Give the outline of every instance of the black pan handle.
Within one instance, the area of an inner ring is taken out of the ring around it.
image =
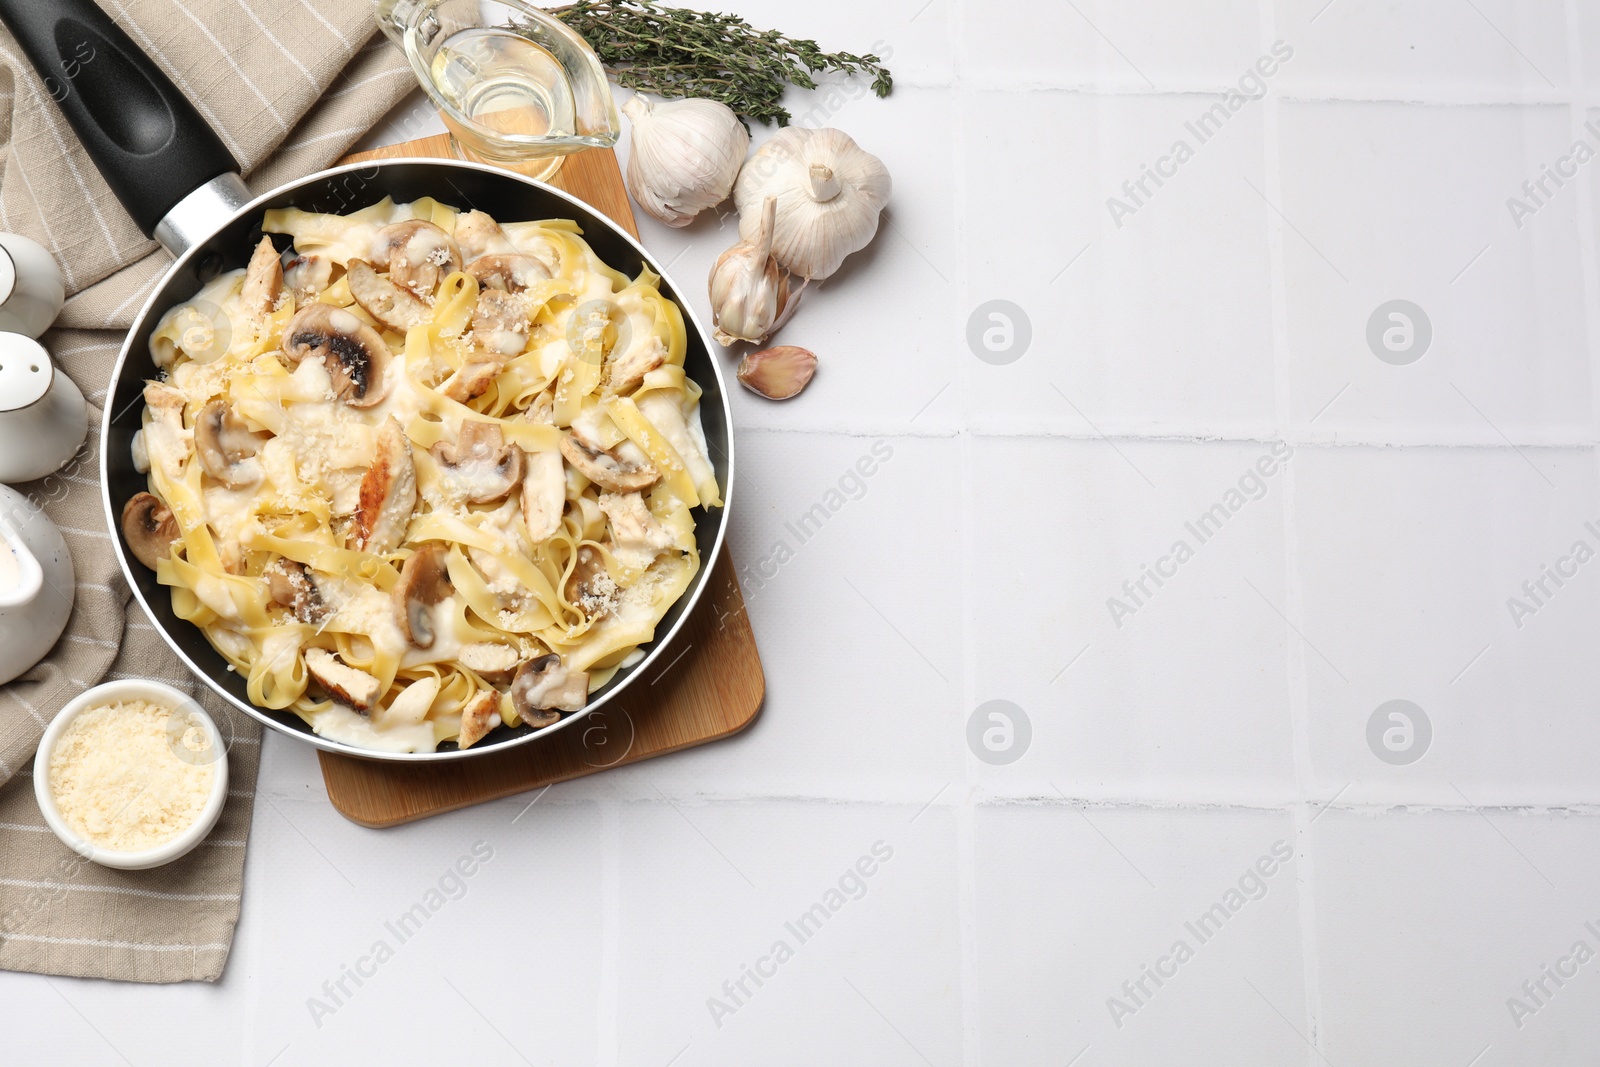
[[[147,236],[179,201],[217,176],[239,170],[237,162],[196,109],[159,68],[92,0],[0,0],[0,20],[12,33],[116,196]]]

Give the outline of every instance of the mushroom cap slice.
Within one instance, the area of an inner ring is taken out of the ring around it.
[[[219,397],[211,400],[199,412],[193,432],[197,457],[204,471],[214,479],[232,489],[256,483],[261,477],[260,465],[246,462],[260,450],[262,439],[247,428],[226,400]]]
[[[368,673],[349,666],[327,649],[312,648],[305,651],[304,658],[309,674],[335,702],[342,704],[363,715],[368,714],[379,698],[381,686],[377,678]]]
[[[561,454],[547,451],[527,454],[526,469],[521,488],[521,508],[531,542],[536,545],[551,537],[560,529],[566,502],[566,481]]]
[[[402,567],[400,579],[391,593],[396,621],[408,641],[417,648],[427,649],[432,647],[436,638],[430,609],[450,596],[453,590],[447,571],[448,550],[441,544],[432,543],[421,548],[406,560]]]
[[[492,691],[485,691],[472,698],[462,710],[460,732],[457,738],[458,748],[465,749],[472,746],[502,723],[499,711],[499,693]]]
[[[470,330],[477,345],[488,352],[509,358],[520,354],[526,346],[530,331],[530,321],[523,301],[509,293],[498,289],[489,288],[480,291],[470,323]]]
[[[524,454],[516,444],[505,442],[501,429],[495,423],[478,420],[463,421],[456,442],[437,442],[430,451],[440,467],[442,478],[451,493],[470,503],[489,503],[503,499],[522,481],[525,467]]]
[[[560,711],[574,712],[582,709],[588,700],[588,672],[568,670],[558,655],[552,653],[528,661],[520,667],[511,685],[510,694],[515,709],[523,721],[537,728],[551,725],[560,720]]]
[[[298,307],[308,304],[330,286],[332,280],[333,260],[325,255],[310,252],[291,255],[286,254],[286,260],[283,264],[283,284],[294,294]]]
[[[171,543],[180,536],[180,530],[171,509],[151,492],[140,492],[128,500],[124,506],[121,517],[122,532],[133,555],[149,569],[155,570],[159,560],[170,557]]]
[[[551,279],[552,274],[548,267],[535,257],[519,253],[485,255],[470,261],[464,270],[474,277],[485,290],[505,291],[514,294],[523,292],[537,282]]]
[[[661,479],[659,474],[650,464],[635,464],[625,460],[614,452],[587,440],[574,432],[564,436],[560,445],[561,453],[570,464],[592,482],[606,490],[620,493],[644,491]]]
[[[373,262],[387,265],[390,281],[430,300],[440,281],[451,272],[461,269],[462,259],[458,245],[444,230],[426,220],[412,219],[382,227],[375,236],[373,243]]]
[[[458,658],[461,665],[469,669],[491,684],[505,684],[511,682],[523,658],[519,649],[511,645],[495,642],[474,642],[461,646]]]
[[[387,374],[392,358],[391,352],[377,331],[349,311],[326,304],[314,303],[296,313],[284,330],[280,348],[294,365],[309,357],[319,358],[327,369],[338,397],[353,407],[366,408],[382,401],[388,390]]]
[[[263,236],[249,261],[239,299],[239,310],[256,330],[258,334],[266,319],[276,308],[283,292],[284,276],[280,255],[269,237]]]
[[[482,211],[474,209],[458,216],[455,227],[454,238],[465,260],[469,263],[489,254],[516,254],[516,248],[493,217]]]
[[[590,618],[599,618],[613,610],[621,591],[605,566],[603,554],[592,545],[581,545],[577,551],[574,566],[563,587],[563,594],[569,603],[576,605]]]
[[[303,623],[315,625],[326,621],[333,613],[327,606],[309,569],[298,561],[281,557],[267,567],[264,573],[273,602],[290,609],[296,619]]]
[[[359,501],[355,517],[354,540],[357,548],[378,555],[387,555],[400,545],[416,505],[417,487],[415,467],[410,443],[398,421],[392,416],[378,429],[374,464],[363,476],[359,489]]]
[[[428,305],[412,292],[379,275],[367,261],[353,258],[348,264],[346,276],[352,296],[358,305],[390,329],[403,332],[427,321],[430,313]]]

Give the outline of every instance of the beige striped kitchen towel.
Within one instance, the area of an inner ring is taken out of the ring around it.
[[[33,237],[54,252],[68,280],[69,303],[45,343],[91,404],[91,434],[78,458],[63,471],[21,489],[61,526],[77,569],[75,606],[66,635],[45,661],[0,691],[0,969],[153,982],[220,978],[239,914],[243,865],[260,751],[259,729],[203,690],[169,651],[131,598],[112,553],[97,482],[100,409],[122,333],[171,260],[137,230],[100,178],[14,41],[0,29],[0,229]],[[409,91],[414,83],[399,51],[375,34],[373,0],[99,0],[102,5],[200,107],[259,191],[330,164]],[[30,762],[46,723],[72,697],[106,676],[156,678],[177,683],[201,700],[231,737],[230,797],[219,825],[204,846],[177,862],[151,872],[118,872],[82,861],[45,829],[33,796]]]

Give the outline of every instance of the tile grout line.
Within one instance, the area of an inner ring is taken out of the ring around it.
[[[963,789],[956,808],[956,876],[962,1064],[966,1067],[981,1067],[982,1057],[976,918],[977,898],[975,815],[972,799],[971,764],[962,751]],[[963,401],[956,432],[960,464],[961,618],[961,681],[951,743],[965,747],[963,726],[968,709],[976,706],[976,626],[972,610],[976,580],[976,544],[970,510],[973,499],[973,439],[967,427],[968,405]],[[950,0],[945,31],[950,45],[957,128],[966,131],[976,110],[965,84],[965,54],[961,31],[967,16],[965,0]],[[969,228],[965,212],[958,212],[956,222],[956,310],[972,307],[971,274],[968,266]],[[955,137],[952,150],[952,195],[956,204],[966,203],[969,159],[966,136]],[[976,358],[961,360],[959,374],[966,386],[963,395],[970,398]]]
[[[1477,94],[1466,92],[1457,94],[1407,95],[1398,90],[1365,92],[1361,86],[1351,83],[1325,83],[1321,86],[1288,82],[1278,98],[1295,103],[1350,105],[1395,105],[1431,108],[1555,108],[1582,105],[1600,106],[1600,101],[1571,91],[1529,92],[1518,95],[1508,92]],[[1022,81],[980,77],[969,79],[968,88],[976,92],[1012,95],[1047,94],[1073,95],[1096,98],[1137,97],[1160,99],[1197,97],[1210,99],[1237,89],[1233,83],[1221,82],[1207,85],[1194,82],[1157,88],[1140,84],[1112,85],[1104,82]],[[952,89],[956,86],[908,83],[908,87],[932,92]]]
[[[1297,847],[1296,879],[1299,934],[1302,957],[1303,1009],[1309,1035],[1307,1061],[1313,1067],[1324,1053],[1314,901],[1309,816],[1305,803],[1292,807]],[[1274,397],[1279,432],[1286,434],[1293,423],[1292,361],[1283,224],[1280,216],[1266,216],[1271,271],[1275,384]],[[1309,682],[1304,644],[1285,632],[1285,661],[1295,776],[1302,798],[1314,783],[1310,754]],[[1282,492],[1284,608],[1288,618],[1304,620],[1295,516],[1297,464],[1284,463]],[[1269,92],[1263,101],[1263,181],[1272,203],[1284,204],[1279,139],[1281,112],[1279,96]],[[1259,0],[1263,48],[1270,48],[1278,33],[1272,0]]]
[[[1514,453],[1519,450],[1591,451],[1600,448],[1600,435],[1589,431],[1541,440],[1513,437],[1507,438],[1487,430],[1479,440],[1468,440],[1465,436],[1407,440],[1353,434],[1338,430],[1272,429],[1263,426],[1236,428],[1229,432],[1216,428],[1172,428],[1139,432],[1101,421],[1099,431],[1022,430],[961,427],[947,430],[911,430],[906,427],[845,428],[815,428],[788,426],[752,426],[741,429],[741,433],[783,436],[910,440],[943,440],[965,436],[989,440],[1041,440],[1086,443],[1125,442],[1180,445],[1210,445],[1269,444],[1280,440],[1295,447],[1330,449],[1427,450],[1454,449]]]

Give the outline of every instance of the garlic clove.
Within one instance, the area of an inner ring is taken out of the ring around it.
[[[742,359],[737,371],[738,380],[749,389],[769,399],[780,400],[791,398],[803,390],[813,377],[817,361],[813,352],[796,346],[777,346],[748,354]]]
[[[622,109],[632,122],[631,150],[626,171],[626,187],[642,209],[668,226],[683,227],[702,211],[720,203],[729,196],[748,149],[750,135],[735,113],[720,102],[700,98],[652,103],[636,93]]]
[[[726,347],[740,340],[758,343],[764,341],[793,310],[788,278],[771,255],[773,224],[777,205],[775,198],[769,198],[763,209],[763,223],[754,240],[742,241],[723,253],[713,267],[708,281],[715,339]]]
[[[740,174],[733,193],[740,216],[740,236],[749,241],[760,229],[759,211],[767,198],[776,197],[779,205],[773,232],[772,254],[782,267],[801,277],[822,279],[834,273],[848,255],[869,243],[877,231],[881,211],[893,186],[886,166],[839,130],[789,126],[778,131],[753,155]]]

